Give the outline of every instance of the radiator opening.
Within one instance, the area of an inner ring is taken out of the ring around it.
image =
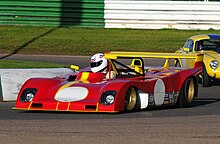
[[[85,108],[86,109],[96,110],[97,106],[95,105],[86,105]]]
[[[43,106],[43,104],[39,103],[32,103],[31,107],[34,108],[42,108]]]

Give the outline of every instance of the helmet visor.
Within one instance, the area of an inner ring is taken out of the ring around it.
[[[91,68],[97,67],[101,65],[103,61],[102,59],[101,61],[95,62],[91,62],[90,64]]]

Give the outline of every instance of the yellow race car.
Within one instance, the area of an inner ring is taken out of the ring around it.
[[[206,87],[212,86],[213,84],[214,79],[220,79],[220,65],[219,67],[220,59],[220,35],[216,34],[205,34],[201,35],[196,35],[189,38],[186,42],[184,46],[184,47],[179,50],[176,51],[176,53],[183,53],[187,54],[194,53],[200,54],[199,53],[203,55],[203,62],[201,66],[202,66],[202,76],[201,74],[202,82],[203,86]],[[187,59],[178,59],[176,62],[176,66],[187,67],[194,67],[194,63],[193,60]]]

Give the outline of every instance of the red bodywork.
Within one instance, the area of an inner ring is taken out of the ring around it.
[[[167,69],[162,67],[150,67],[146,73],[146,75],[142,75],[134,77],[129,78],[129,77],[122,78],[106,79],[104,74],[99,73],[95,74],[91,72],[84,72],[75,73],[67,77],[43,78],[32,78],[27,81],[23,86],[20,91],[17,98],[15,109],[27,110],[31,110],[62,111],[85,112],[118,112],[124,110],[124,103],[126,92],[129,87],[134,87],[140,91],[150,96],[154,97],[155,91],[155,84],[157,81],[159,79],[163,81],[165,88],[165,94],[163,105],[169,105],[177,103],[177,97],[186,78],[195,76],[201,72],[201,68],[194,68],[190,69],[186,68],[171,68]],[[79,100],[73,100],[76,97],[78,98],[77,93],[68,94],[72,98],[68,98],[66,99],[59,95],[61,100],[57,100],[58,92],[65,89],[70,88],[70,87],[78,89],[78,88],[85,93],[86,93],[86,97]],[[113,104],[109,105],[104,105],[101,101],[102,94],[107,91],[116,91],[115,99]],[[29,102],[21,101],[23,91],[28,88],[33,88],[37,90],[37,91],[32,101]],[[150,97],[148,101],[148,106],[154,106],[154,100],[150,101]],[[82,76],[86,73],[86,75]]]

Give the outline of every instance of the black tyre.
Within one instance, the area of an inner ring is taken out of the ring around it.
[[[136,89],[134,87],[130,87],[127,91],[126,93],[124,107],[125,105],[125,111],[133,111],[137,109],[138,97],[138,95]]]
[[[201,84],[202,84],[202,74],[198,74],[196,77],[198,83]]]
[[[211,78],[208,74],[206,70],[206,68],[204,64],[203,63],[202,70],[202,83],[203,87],[208,87],[212,86],[212,82]]]
[[[181,107],[185,107],[189,106],[192,102],[195,96],[196,97],[197,97],[198,89],[198,84],[195,78],[191,77],[190,77],[186,79],[182,86],[178,99],[178,106]]]

